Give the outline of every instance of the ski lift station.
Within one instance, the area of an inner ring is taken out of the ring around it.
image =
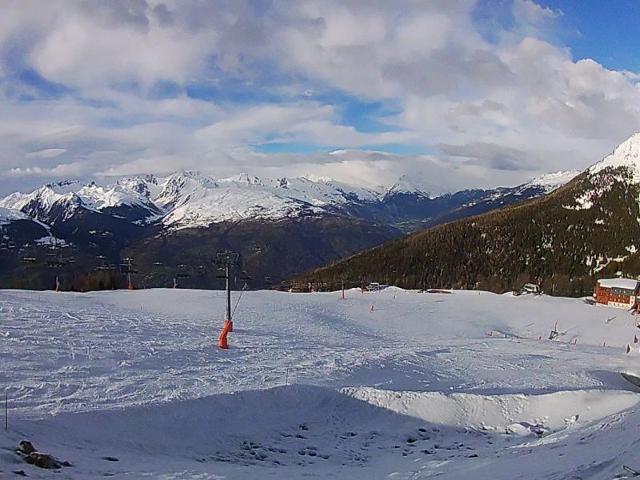
[[[387,285],[381,284],[377,282],[372,282],[367,285],[366,290],[372,292],[379,291],[383,290],[389,286]]]
[[[624,278],[614,278],[610,279],[601,279],[597,281],[594,294],[595,299],[597,303],[614,307],[627,309],[635,307],[637,303],[640,286],[640,281],[634,279]]]

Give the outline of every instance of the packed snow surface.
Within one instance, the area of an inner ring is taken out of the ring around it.
[[[0,478],[13,478],[21,470],[30,478],[279,479],[315,478],[384,479],[610,479],[624,474],[623,464],[640,468],[640,396],[635,387],[621,378],[619,371],[638,371],[637,318],[626,311],[591,305],[581,299],[502,295],[480,292],[422,293],[389,288],[379,292],[347,291],[343,301],[337,293],[294,294],[264,291],[244,293],[237,307],[229,351],[215,347],[224,307],[224,292],[185,290],[154,290],[77,293],[0,291],[0,386],[8,392],[9,432],[0,431]],[[38,449],[72,463],[55,474],[24,463],[14,450],[20,440],[29,439]],[[552,328],[559,333],[553,341],[548,339]]]

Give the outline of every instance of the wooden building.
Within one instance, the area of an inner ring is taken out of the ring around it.
[[[640,288],[640,281],[626,278],[614,278],[612,279],[601,279],[597,281],[594,294],[595,299],[597,303],[627,309],[635,307],[638,300],[638,296]]]

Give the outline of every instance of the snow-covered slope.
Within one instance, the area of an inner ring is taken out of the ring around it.
[[[161,190],[158,196],[152,199],[167,213],[162,221],[167,227],[177,228],[198,227],[229,220],[258,219],[278,219],[303,215],[327,213],[350,202],[377,201],[377,196],[375,192],[330,181],[314,181],[304,178],[261,179],[243,174],[236,177],[217,179],[194,172],[183,172],[158,180]]]
[[[401,195],[403,194],[416,195],[420,197],[430,198],[434,198],[438,195],[431,193],[439,190],[435,188],[425,188],[425,186],[417,186],[408,175],[403,175],[386,191],[385,196]]]
[[[559,171],[541,175],[522,185],[516,188],[521,191],[530,188],[542,188],[547,194],[566,184],[582,172],[575,170],[567,170],[565,171]]]
[[[0,225],[5,225],[17,220],[27,220],[31,218],[26,215],[18,210],[8,209],[9,208],[0,207]]]
[[[593,175],[598,173],[608,168],[614,168],[625,167],[629,169],[634,182],[640,183],[640,133],[636,133],[615,148],[613,152],[600,161],[589,168],[589,173]]]
[[[94,182],[84,185],[77,182],[63,182],[54,184],[48,184],[30,193],[14,193],[0,200],[0,207],[21,211],[36,219],[49,223],[69,219],[79,208],[99,212],[112,208],[128,207],[132,208],[137,207],[147,210],[151,213],[158,212],[154,204],[144,195],[136,191],[127,184],[119,184],[100,186]]]
[[[0,201],[0,206],[6,208],[22,211],[31,217],[46,222],[51,222],[51,213],[55,210],[59,211],[62,219],[69,218],[76,210],[82,206],[82,200],[72,189],[78,185],[65,183],[63,184],[51,184],[43,186],[36,190],[30,193],[21,193],[17,192],[6,197]]]
[[[91,183],[80,188],[77,193],[85,207],[100,211],[109,208],[124,206],[138,206],[147,208],[151,207],[148,197],[133,190],[124,185],[117,184],[110,186],[100,186],[94,183]]]
[[[418,217],[421,203],[439,198],[422,187],[418,187],[407,177],[402,177],[389,189],[372,190],[327,179],[311,179],[307,177],[264,179],[244,174],[228,178],[215,178],[198,172],[184,171],[164,177],[150,175],[122,178],[112,183],[100,184],[94,182],[84,185],[73,181],[46,185],[30,193],[15,193],[0,200],[0,207],[20,210],[44,222],[69,218],[79,209],[122,215],[123,210],[135,210],[134,220],[144,223],[159,222],[171,229],[203,227],[219,222],[252,219],[277,220],[287,218],[334,213],[350,214],[358,209],[368,208],[372,211],[380,211],[388,203],[397,208],[398,197],[411,197]],[[541,193],[547,193],[571,178],[574,172],[561,172],[539,178],[518,188],[522,189],[538,188]],[[496,189],[496,195],[501,195],[511,189]]]
[[[573,210],[589,210],[601,203],[617,189],[626,190],[640,190],[640,133],[636,133],[615,148],[613,152],[594,164],[586,171],[587,175],[585,186],[579,190],[571,201],[566,204],[565,208]],[[640,205],[640,192],[635,197]]]
[[[85,294],[45,292],[0,291],[0,332],[1,384],[8,394],[9,431],[0,430],[0,477],[22,470],[30,478],[51,478],[51,472],[28,465],[13,451],[24,438],[41,450],[73,464],[54,475],[63,478],[264,479],[332,478],[369,479],[569,479],[609,480],[622,477],[624,464],[638,468],[637,429],[640,424],[640,394],[617,373],[640,366],[634,317],[626,311],[591,305],[576,299],[453,291],[448,294],[426,294],[392,288],[370,294],[348,289],[345,301],[336,293],[297,294],[246,291],[238,305],[229,351],[217,350],[214,340],[224,312],[224,292],[185,290],[120,291]],[[548,341],[549,331],[557,326],[560,336]]]

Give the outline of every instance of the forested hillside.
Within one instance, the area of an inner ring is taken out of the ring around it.
[[[540,284],[545,292],[558,295],[591,295],[595,279],[620,272],[634,276],[640,274],[640,261],[637,250],[640,240],[640,188],[637,172],[640,138],[636,135],[620,146],[610,155],[563,187],[544,197],[482,215],[445,224],[386,244],[296,278],[293,283],[302,289],[311,282],[318,288],[338,288],[344,280],[347,285],[359,285],[374,281],[409,288],[450,288],[483,289],[499,292],[520,288],[526,281]]]

